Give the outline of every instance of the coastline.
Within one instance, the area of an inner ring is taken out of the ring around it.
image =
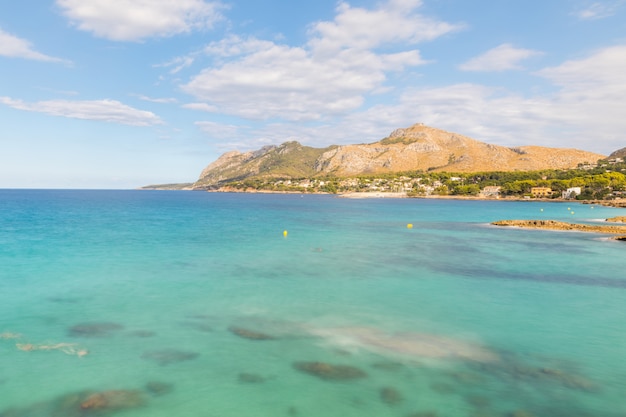
[[[409,195],[405,192],[387,192],[383,191],[335,193],[321,192],[291,191],[287,191],[247,189],[243,190],[230,187],[224,187],[216,189],[203,190],[188,188],[172,188],[148,186],[139,188],[139,190],[168,190],[191,191],[200,191],[214,193],[237,193],[260,194],[279,194],[320,195],[334,195],[339,198],[360,199],[375,199],[379,198],[396,199],[403,198],[426,199],[455,200],[501,201],[518,202],[571,203],[577,203],[591,205],[599,205],[607,207],[622,208],[626,208],[626,199],[604,200],[577,200],[556,198],[536,198],[514,197],[509,196],[505,197],[483,196],[441,195]]]

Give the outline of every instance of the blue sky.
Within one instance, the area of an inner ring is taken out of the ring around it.
[[[626,145],[626,0],[371,0],[298,2],[281,0],[27,0],[0,2],[0,188],[133,188],[148,184],[195,181],[202,169],[226,150],[245,151],[294,139],[312,147],[377,141],[396,129],[420,122],[486,142],[506,146],[534,145],[585,149],[606,155]]]

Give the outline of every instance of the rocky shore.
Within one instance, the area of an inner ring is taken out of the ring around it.
[[[501,226],[511,226],[524,228],[541,229],[565,231],[576,231],[607,234],[624,234],[624,236],[619,236],[615,239],[622,240],[626,240],[626,226],[608,225],[597,225],[579,224],[550,220],[500,220],[491,223],[492,225]]]

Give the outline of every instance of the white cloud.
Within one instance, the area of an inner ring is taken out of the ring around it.
[[[139,94],[131,94],[134,96],[140,99],[141,100],[156,103],[162,104],[166,104],[177,103],[177,99],[175,98],[154,98]]]
[[[0,97],[0,102],[15,109],[27,111],[38,112],[52,115],[79,119],[103,121],[135,126],[147,126],[163,124],[162,120],[152,112],[135,109],[118,101],[112,100],[75,101],[61,100],[55,100],[41,101],[33,103],[28,103],[8,97]]]
[[[617,13],[618,9],[626,2],[625,0],[606,0],[602,1],[594,2],[572,13],[581,20],[594,20],[606,18],[612,16]]]
[[[510,44],[506,43],[498,46],[460,65],[459,68],[464,71],[503,71],[507,70],[522,69],[518,62],[542,54],[542,52],[528,49],[516,48]]]
[[[195,59],[191,54],[187,56],[177,57],[167,62],[160,64],[153,65],[153,67],[159,68],[160,67],[166,67],[164,68],[173,67],[169,72],[171,74],[175,74],[188,67],[192,65]]]
[[[187,109],[203,111],[208,112],[217,112],[218,110],[217,106],[212,106],[205,103],[187,103],[189,104],[184,104],[182,107]]]
[[[289,46],[252,38],[244,39],[234,36],[209,44],[204,51],[215,58],[214,66],[205,69],[180,88],[187,93],[218,108],[220,112],[252,119],[280,118],[290,120],[315,120],[356,110],[363,104],[367,94],[384,91],[388,73],[427,63],[417,50],[405,46],[434,38],[458,29],[457,26],[424,18],[413,10],[422,3],[414,0],[392,0],[375,10],[352,8],[344,2],[339,5],[333,22],[319,22],[311,27],[309,42],[302,46]],[[391,53],[380,53],[373,50],[403,43],[404,49]]]
[[[41,61],[61,63],[69,63],[68,61],[47,55],[34,50],[30,42],[24,39],[19,38],[0,29],[0,56],[29,59]]]
[[[95,36],[117,41],[138,41],[151,37],[166,37],[189,32],[193,30],[210,28],[218,21],[222,19],[220,11],[224,6],[219,1],[209,2],[202,0],[90,0],[56,0],[56,4],[60,7],[62,13],[67,17],[81,30],[93,33]]]
[[[310,30],[312,37],[310,44],[313,49],[330,53],[338,49],[346,48],[373,49],[387,44],[399,42],[413,44],[434,39],[451,32],[460,30],[462,26],[434,20],[418,14],[415,10],[421,5],[421,1],[409,0],[391,0],[375,10],[351,7],[348,3],[342,2],[337,6],[337,15],[332,22],[327,21],[315,23]]]

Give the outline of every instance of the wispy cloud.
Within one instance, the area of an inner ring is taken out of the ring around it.
[[[195,60],[194,55],[198,55],[196,53],[188,55],[179,57],[177,57],[164,63],[152,65],[156,68],[171,68],[169,71],[170,74],[175,74],[188,67],[192,65]]]
[[[40,61],[71,64],[69,61],[44,54],[35,50],[29,41],[8,33],[0,29],[0,56],[3,56],[15,58],[20,58]]]
[[[612,16],[617,13],[618,9],[626,3],[626,0],[605,0],[591,3],[573,12],[573,15],[582,20],[594,20],[606,18]]]
[[[460,29],[460,26],[425,18],[416,11],[422,2],[414,0],[391,0],[375,9],[355,8],[340,2],[334,21],[318,22],[310,27],[308,42],[300,46],[282,45],[271,41],[233,36],[207,46],[204,52],[215,58],[214,65],[203,70],[180,88],[197,99],[219,108],[221,112],[250,119],[317,120],[327,116],[342,114],[358,109],[365,102],[365,95],[382,90],[388,73],[426,64],[420,53],[413,45]],[[386,48],[394,48],[393,52],[385,53]]]
[[[500,71],[521,69],[520,61],[543,54],[542,52],[529,49],[517,48],[510,44],[505,43],[487,51],[480,55],[475,57],[460,65],[459,68],[464,71],[482,71],[486,72],[493,71]]]
[[[131,94],[134,96],[140,99],[141,100],[156,103],[164,104],[168,104],[177,103],[177,99],[175,98],[154,98],[139,94]]]
[[[196,110],[208,112],[217,112],[218,108],[216,106],[212,106],[206,103],[187,103],[189,104],[185,104],[181,107],[192,110]]]
[[[152,37],[167,37],[182,33],[210,28],[217,22],[224,18],[220,11],[227,6],[218,1],[209,2],[202,0],[119,0],[115,1],[105,0],[55,0],[61,11],[78,29],[92,33],[96,36],[116,41],[138,41]]]
[[[152,112],[135,109],[118,101],[112,100],[75,101],[61,100],[52,100],[29,103],[8,97],[0,97],[0,102],[15,109],[34,112],[38,112],[56,116],[79,119],[102,121],[134,126],[147,126],[163,124],[162,120]]]

